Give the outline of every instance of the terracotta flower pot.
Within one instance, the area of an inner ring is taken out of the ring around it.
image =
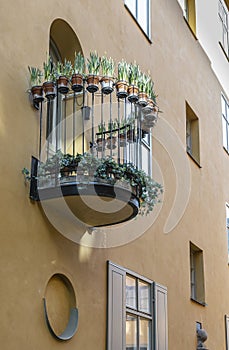
[[[80,74],[73,74],[71,80],[71,87],[74,92],[81,92],[83,89],[83,76]]]
[[[115,149],[116,147],[117,138],[114,136],[111,136],[107,137],[107,148],[110,149]]]
[[[107,95],[113,92],[114,88],[113,90],[113,79],[109,77],[102,77],[102,79],[100,81],[101,85],[101,89],[102,93],[106,94]]]
[[[43,83],[43,87],[45,95],[45,97],[49,100],[51,100],[55,98],[56,94],[56,90],[55,83],[51,81],[48,81]]]
[[[148,112],[149,113],[145,112],[144,113],[143,121],[148,122],[156,122],[158,118],[158,108],[153,102],[151,105],[147,105],[147,106],[143,108],[143,111],[146,107]]]
[[[119,81],[116,83],[117,97],[123,99],[121,98],[126,98],[128,95],[128,86],[127,82],[123,81]]]
[[[100,152],[104,151],[106,146],[106,140],[103,138],[98,138],[96,142],[97,142],[97,151]]]
[[[69,86],[68,85],[69,82],[67,77],[65,76],[60,76],[57,81],[57,85],[58,91],[62,94],[67,94],[69,90]]]
[[[136,103],[137,102],[139,97],[138,98],[139,89],[138,87],[134,85],[130,85],[128,88],[128,100],[133,103]]]
[[[142,92],[140,92],[138,96],[139,97],[138,102],[139,105],[143,107],[145,107],[148,103],[148,97],[146,93]]]
[[[119,137],[119,143],[120,147],[125,147],[127,144],[127,139],[126,134],[120,134]]]
[[[88,75],[87,80],[87,89],[90,93],[94,93],[98,91],[99,89],[99,76],[95,75]]]
[[[144,107],[142,109],[143,114],[147,114],[151,113],[154,109],[155,105],[154,101],[152,99],[148,99],[147,103],[149,103]]]
[[[42,102],[44,100],[43,93],[43,87],[41,86],[34,86],[31,88],[31,92],[33,97],[33,101],[36,103]]]

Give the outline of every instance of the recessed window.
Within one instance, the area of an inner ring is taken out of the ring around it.
[[[183,10],[184,17],[186,20],[189,27],[194,34],[195,36],[196,34],[196,13],[195,4],[195,0],[178,0]]]
[[[228,250],[228,264],[229,262],[229,204],[226,204],[226,230],[227,234]]]
[[[205,296],[204,279],[203,258],[203,251],[196,246],[192,243],[190,241],[190,277],[191,295],[191,299],[205,305]]]
[[[218,7],[218,11],[219,19],[221,27],[221,33],[220,44],[221,44],[224,51],[228,58],[229,56],[229,34],[228,15],[228,11],[226,6],[223,0],[219,0]]]
[[[222,107],[222,119],[223,137],[223,145],[226,151],[229,153],[229,104],[225,97],[222,95],[221,99]]]
[[[143,31],[147,36],[149,38],[151,37],[150,24],[150,0],[125,0],[125,5],[137,22]]]
[[[126,349],[129,350],[154,350],[154,344],[158,344],[157,348],[168,350],[167,321],[167,292],[166,288],[140,275],[109,262],[108,267],[108,350]]]
[[[226,350],[229,350],[229,316],[227,315],[225,315],[225,326],[226,342]]]
[[[199,164],[200,164],[200,159],[199,140],[199,122],[198,118],[194,112],[188,104],[187,102],[186,104],[186,149],[188,154]]]

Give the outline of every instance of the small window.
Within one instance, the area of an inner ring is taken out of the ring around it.
[[[191,299],[205,305],[205,297],[204,280],[203,259],[203,251],[196,246],[190,242],[190,275],[191,295]]]
[[[227,57],[229,57],[229,34],[228,15],[228,11],[226,6],[223,0],[219,0],[218,8],[218,12],[221,29],[221,34],[220,43]]]
[[[199,165],[200,163],[200,159],[199,140],[199,121],[197,117],[189,105],[186,102],[186,146],[187,152]]]
[[[226,337],[226,350],[229,350],[229,316],[227,315],[225,315],[225,329],[226,333],[225,331]]]
[[[183,7],[184,16],[190,28],[195,35],[196,35],[196,15],[195,4],[195,0],[184,0],[184,9]]]
[[[227,237],[227,241],[228,243],[227,242],[228,248],[228,264],[229,262],[229,204],[226,204],[226,227]]]
[[[150,24],[150,0],[125,0],[125,5],[137,22],[140,27],[147,36],[149,38],[151,37]]]
[[[229,153],[229,104],[225,97],[222,95],[221,101],[222,105],[222,120],[223,138],[223,146],[228,153]]]

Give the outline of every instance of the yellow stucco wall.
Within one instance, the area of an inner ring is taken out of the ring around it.
[[[1,2],[0,41],[1,72],[0,101],[0,146],[1,154],[0,181],[1,251],[0,257],[1,285],[0,289],[1,311],[0,331],[1,345],[3,350],[26,349],[104,349],[106,337],[106,261],[111,260],[168,287],[169,349],[194,349],[196,345],[195,322],[200,321],[209,334],[207,345],[209,349],[225,349],[224,315],[229,313],[228,291],[229,287],[227,256],[227,239],[225,229],[225,201],[229,202],[228,188],[229,176],[229,165],[228,156],[222,147],[220,86],[211,69],[209,60],[183,20],[181,9],[176,1],[156,0],[152,6],[152,45],[148,42],[123,5],[123,0],[110,1],[100,0],[96,1],[82,0],[77,1],[43,0],[36,1]],[[30,166],[31,155],[38,156],[39,113],[30,106],[27,92],[29,79],[27,65],[41,66],[48,50],[50,25],[57,17],[65,20],[73,29],[78,37],[85,55],[95,49],[102,55],[105,51],[116,60],[123,58],[130,62],[136,60],[144,71],[150,70],[154,81],[160,107],[163,112],[161,118],[167,120],[181,140],[184,156],[191,169],[191,189],[190,198],[182,219],[170,233],[164,235],[163,230],[175,197],[176,189],[176,174],[170,157],[158,140],[158,130],[154,130],[153,152],[163,174],[165,191],[162,208],[156,221],[141,237],[128,244],[116,248],[100,249],[82,247],[62,236],[49,222],[38,203],[29,200],[29,186],[24,183],[21,168]],[[70,341],[63,343],[56,341],[49,333],[44,320],[42,299],[49,279],[55,273],[67,274],[75,289],[80,316],[78,332]],[[204,261],[206,308],[190,301],[189,260],[189,240],[204,251]],[[199,119],[200,129],[200,169],[185,152],[185,100],[189,103]]]

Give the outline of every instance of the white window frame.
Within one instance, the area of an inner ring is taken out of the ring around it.
[[[146,7],[147,5],[146,12],[146,28],[143,28],[143,27],[139,21],[139,5],[142,4],[142,0],[132,0],[135,1],[135,11],[132,10],[129,4],[129,7],[128,5],[128,1],[130,0],[124,0],[124,3],[129,12],[130,12],[138,24],[141,29],[151,42],[151,0],[146,0],[147,2]]]
[[[221,23],[222,34],[220,42],[228,58],[229,56],[229,26],[228,11],[226,6],[223,0],[219,0],[218,7],[218,11],[219,19]]]
[[[229,203],[226,203],[226,224],[227,240],[228,244],[227,242],[228,247],[227,245],[228,253],[228,265],[229,263]]]
[[[221,98],[222,108],[222,120],[223,138],[223,146],[225,150],[229,153],[229,103],[224,95],[222,94]]]

